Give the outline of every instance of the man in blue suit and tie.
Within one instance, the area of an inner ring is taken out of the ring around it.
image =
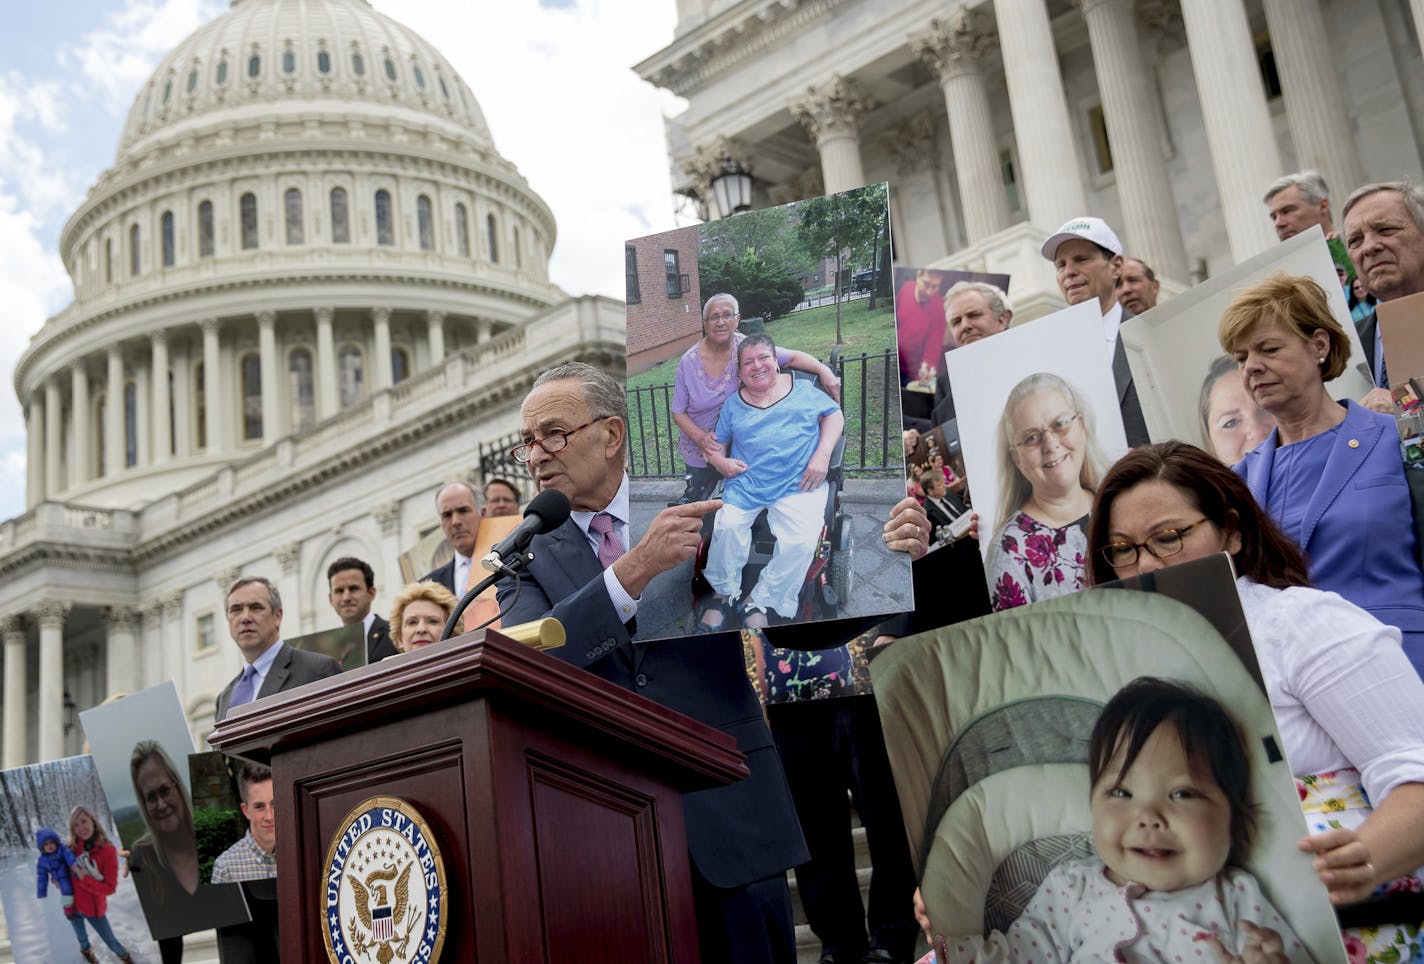
[[[528,467],[539,490],[557,488],[570,498],[573,514],[563,526],[532,541],[533,560],[522,577],[521,591],[504,621],[507,626],[552,614],[571,630],[568,644],[549,653],[734,736],[751,773],[736,784],[685,794],[684,802],[702,961],[747,964],[796,961],[796,951],[786,871],[808,857],[776,749],[746,675],[739,633],[631,644],[630,637],[640,595],[653,577],[690,559],[698,549],[702,517],[722,505],[718,499],[669,507],[654,517],[641,541],[629,546],[629,485],[624,466],[627,436],[625,388],[602,370],[572,362],[541,375],[522,406],[521,431],[524,441],[513,454]],[[923,555],[927,528],[922,513],[906,509],[886,527],[888,544]],[[515,581],[506,578],[498,587],[501,608],[514,601]],[[827,626],[819,625],[820,646],[828,646]]]

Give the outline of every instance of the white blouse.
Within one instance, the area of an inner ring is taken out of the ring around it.
[[[1424,782],[1424,684],[1402,650],[1400,632],[1334,593],[1303,587],[1273,589],[1242,577],[1237,580],[1239,594],[1292,772],[1302,775],[1352,767],[1360,772],[1366,794],[1376,807],[1397,785]]]

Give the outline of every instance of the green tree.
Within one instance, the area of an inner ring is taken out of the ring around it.
[[[883,182],[860,189],[812,199],[795,206],[799,217],[797,235],[806,254],[813,258],[834,258],[836,262],[836,344],[843,344],[841,325],[841,280],[843,270],[850,265],[873,257],[873,251],[888,222],[888,202],[887,185]]]
[[[785,315],[805,297],[804,287],[797,277],[787,275],[759,256],[749,251],[736,255],[704,255],[699,258],[700,284],[704,298],[718,292],[729,292],[737,298],[742,316],[748,318],[759,316],[769,321]]]

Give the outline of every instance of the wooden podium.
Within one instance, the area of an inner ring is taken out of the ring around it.
[[[732,737],[489,630],[476,632],[240,707],[221,723],[208,742],[223,752],[271,764],[274,773],[282,962],[325,962],[326,854],[349,810],[373,796],[397,797],[420,811],[439,845],[446,872],[446,934],[440,959],[447,962],[691,962],[699,960],[681,793],[742,779],[748,772]]]

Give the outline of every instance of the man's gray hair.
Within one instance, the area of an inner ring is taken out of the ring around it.
[[[1321,173],[1314,170],[1307,170],[1286,175],[1271,183],[1264,196],[1263,203],[1269,204],[1274,196],[1292,186],[1297,187],[1308,204],[1314,205],[1329,199],[1329,189]]]
[[[950,301],[959,294],[967,292],[974,292],[983,296],[991,313],[997,318],[1012,310],[1012,306],[1005,292],[996,286],[987,283],[975,281],[961,281],[954,284],[944,296],[944,303],[947,314]]]
[[[546,371],[535,380],[533,387],[537,388],[550,382],[572,380],[579,382],[584,400],[589,410],[590,418],[616,417],[622,421],[626,438],[628,423],[628,413],[625,386],[602,369],[582,362],[569,362]]]
[[[266,588],[268,595],[270,608],[275,612],[283,610],[279,591],[273,582],[266,577],[258,576],[244,576],[236,580],[229,588],[225,597],[225,602],[237,590],[249,584],[260,584]]]
[[[466,480],[451,480],[442,483],[436,490],[435,498],[438,512],[438,504],[440,496],[446,489],[453,487],[462,487],[468,492],[472,504],[478,509],[480,505],[480,498],[479,494],[472,483]]]
[[[714,294],[705,301],[701,315],[705,321],[712,304],[717,301],[725,301],[730,303],[734,314],[740,314],[738,300],[732,294],[723,292]]]
[[[1424,232],[1424,191],[1416,184],[1406,181],[1378,182],[1367,184],[1356,189],[1345,202],[1341,216],[1343,224],[1353,206],[1365,197],[1379,192],[1394,192],[1401,198],[1418,231]]]

